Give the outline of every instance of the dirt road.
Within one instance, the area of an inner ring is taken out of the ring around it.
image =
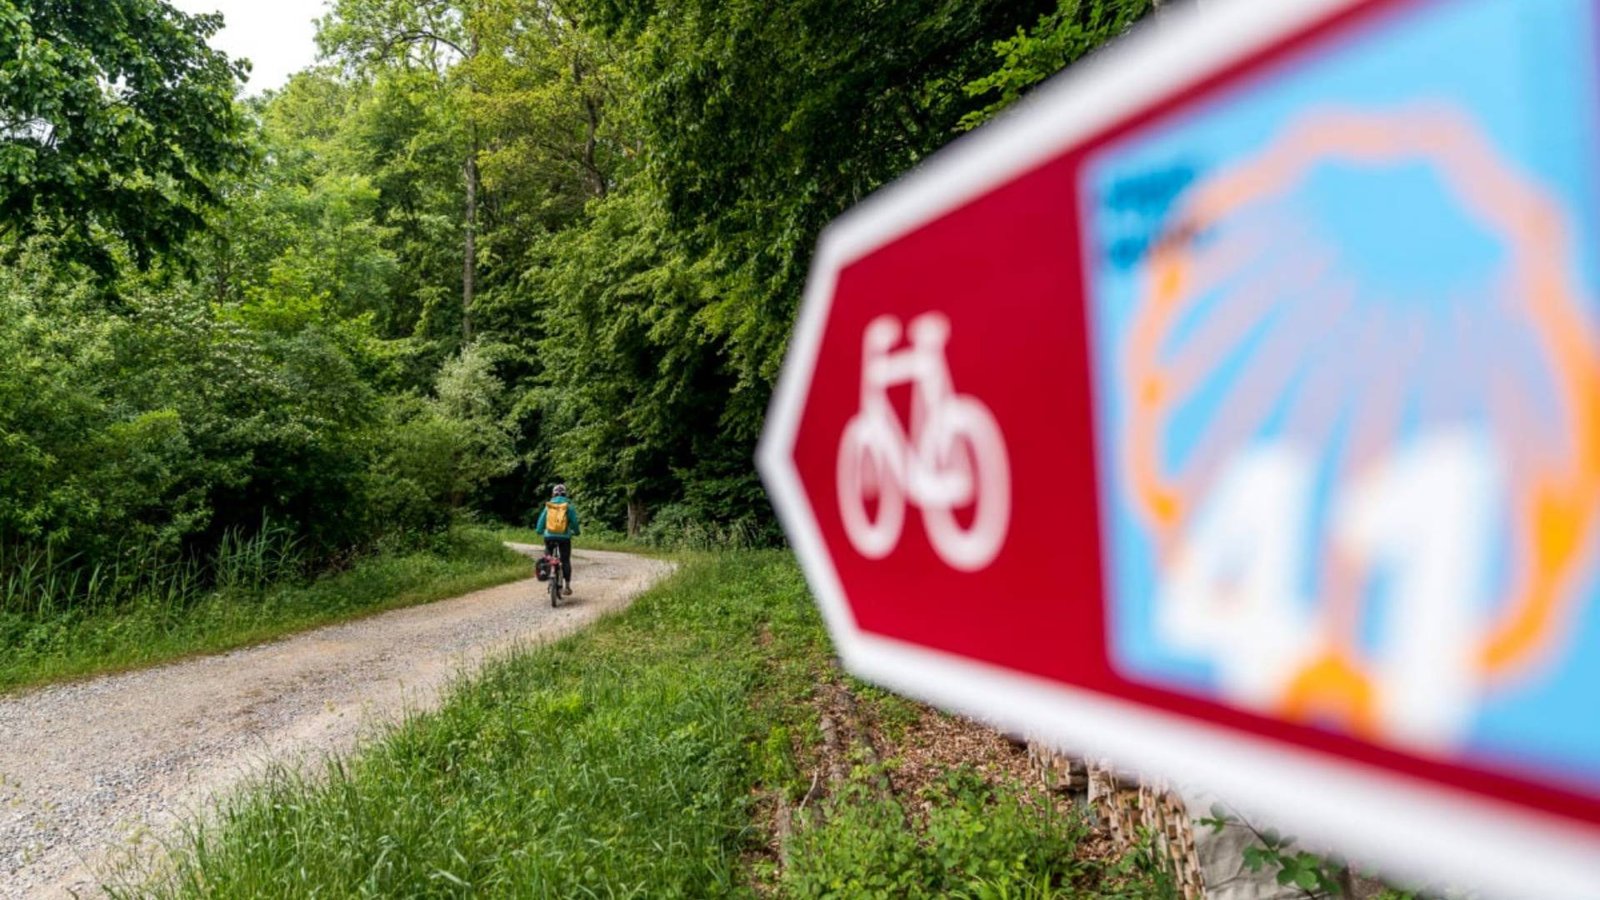
[[[577,549],[574,553],[575,595],[569,604],[551,610],[542,584],[530,579],[456,598],[305,633],[269,645],[0,699],[0,898],[93,894],[95,871],[171,832],[181,815],[204,809],[207,799],[274,761],[291,761],[349,749],[364,731],[435,702],[450,678],[513,644],[554,640],[620,607],[669,571],[669,564],[625,554]]]

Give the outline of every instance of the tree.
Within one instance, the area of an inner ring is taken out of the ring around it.
[[[358,162],[348,160],[328,122],[340,123],[350,107],[349,91],[324,79],[303,74],[266,105],[259,137],[262,160],[244,176],[223,188],[227,202],[192,255],[200,264],[196,270],[217,306],[231,308],[255,326],[280,331],[295,331],[314,321],[348,320],[370,315],[379,334],[405,333],[397,298],[401,265],[389,245],[396,229],[379,224],[380,192]]]
[[[469,69],[479,100],[470,111],[484,138],[483,175],[491,194],[498,233],[491,250],[505,258],[519,258],[541,234],[559,230],[581,217],[585,203],[605,197],[614,187],[624,155],[619,116],[613,115],[617,90],[624,77],[620,54],[598,36],[567,17],[558,6],[527,0],[480,0],[477,14],[485,40]]]
[[[249,158],[246,123],[233,101],[245,67],[206,45],[222,24],[220,16],[189,16],[158,0],[0,0],[0,221],[0,233],[19,248],[21,239],[42,230],[58,233],[72,252],[107,273],[114,261],[102,245],[107,237],[125,242],[142,266],[204,225],[206,209],[217,200],[217,178],[240,170]]]
[[[500,167],[506,170],[558,168],[563,176],[549,186],[562,193],[579,193],[582,200],[603,198],[611,188],[619,154],[620,137],[608,129],[608,112],[623,76],[621,54],[599,36],[568,17],[558,6],[526,0],[481,0],[479,14],[487,41],[482,52],[472,61],[473,79],[485,96],[477,117],[496,141]]]
[[[333,11],[321,21],[317,39],[325,55],[342,56],[355,65],[375,69],[391,66],[430,74],[438,90],[458,94],[453,105],[457,118],[465,123],[461,178],[463,189],[461,311],[462,340],[471,341],[473,334],[472,314],[477,288],[477,243],[479,212],[481,142],[468,112],[474,104],[472,79],[456,77],[456,69],[477,56],[481,40],[470,10],[457,0],[336,0]]]
[[[765,519],[771,514],[749,462],[791,327],[817,236],[828,221],[876,188],[905,172],[954,137],[962,117],[982,105],[960,89],[993,69],[992,46],[1054,8],[1053,0],[891,0],[867,4],[845,0],[584,0],[580,10],[615,43],[627,45],[624,89],[635,105],[625,148],[638,147],[645,160],[637,182],[621,189],[643,191],[662,218],[650,232],[664,258],[695,261],[673,272],[693,283],[632,299],[655,324],[649,354],[679,361],[656,376],[672,384],[678,371],[695,372],[697,428],[646,432],[657,456],[669,461],[678,494],[712,517]],[[601,299],[628,296],[604,284],[582,289]],[[613,308],[589,322],[612,323]],[[561,252],[589,253],[581,241]],[[567,277],[564,292],[583,288]]]
[[[528,295],[545,328],[538,355],[543,366],[526,401],[541,413],[542,440],[555,470],[582,487],[599,522],[609,518],[599,509],[624,509],[629,535],[636,535],[652,508],[682,496],[674,470],[692,469],[695,432],[718,434],[713,425],[730,385],[692,313],[707,278],[686,256],[676,250],[657,199],[643,189],[615,194],[591,206],[593,218],[541,243],[542,263],[529,273]]]
[[[515,464],[512,437],[503,416],[504,386],[492,371],[492,349],[475,343],[444,364],[436,378],[436,397],[426,398],[411,394],[391,398],[377,461],[371,480],[375,512],[389,521],[424,527],[448,524],[451,515],[465,505],[468,498],[490,480],[509,471]]]
[[[1019,99],[1030,89],[1126,31],[1146,14],[1161,7],[1160,0],[1058,0],[1057,8],[1044,16],[1030,29],[995,43],[994,52],[1002,62],[994,71],[965,85],[966,94],[976,97],[993,97],[987,106],[966,114],[961,123],[963,130],[976,127]]]

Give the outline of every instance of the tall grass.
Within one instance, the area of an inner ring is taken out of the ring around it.
[[[32,544],[8,545],[0,541],[0,613],[27,614],[39,618],[155,601],[176,607],[191,603],[215,590],[259,592],[270,586],[304,578],[308,564],[299,538],[288,529],[269,522],[249,533],[236,529],[225,532],[215,551],[204,557],[185,556],[152,545],[120,545],[105,558],[91,560],[51,542],[42,547]]]
[[[778,541],[769,524],[764,527],[749,519],[738,519],[726,522],[716,520],[687,505],[669,505],[661,508],[639,535],[640,542],[648,546],[679,551],[712,551],[752,549],[777,546]]]
[[[155,554],[128,553],[105,565],[75,565],[79,560],[45,551],[11,555],[0,566],[0,691],[67,678],[116,671],[201,653],[225,650],[372,611],[439,599],[529,575],[528,560],[504,548],[488,529],[462,527],[419,546],[394,547],[359,558],[346,570],[319,578],[308,577],[305,553],[294,536],[276,528],[226,536],[214,554],[204,560],[166,560]]]

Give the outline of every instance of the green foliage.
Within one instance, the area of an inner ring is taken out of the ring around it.
[[[597,166],[572,165],[593,182],[584,215],[530,242],[521,289],[500,292],[481,306],[481,325],[526,354],[513,376],[528,475],[553,471],[583,488],[598,521],[635,532],[647,519],[664,513],[732,526],[770,541],[776,530],[750,461],[817,235],[828,219],[924,158],[996,105],[963,88],[996,75],[995,48],[1030,23],[1056,28],[1066,19],[1099,29],[1077,40],[1085,47],[1118,31],[1098,19],[1039,3],[842,4],[813,0],[768,4],[748,2],[612,3],[589,0],[564,9],[538,65],[565,58],[592,78],[563,80],[552,71],[543,91],[528,91],[495,56],[477,56],[478,89],[492,96],[510,90],[505,109],[539,109],[541,135],[488,151],[498,166],[512,160],[529,172],[572,159],[573,138],[586,135]],[[514,0],[470,7],[505,11]],[[627,101],[613,98],[612,89],[629,90]],[[587,102],[604,112],[596,125]]]
[[[0,0],[0,358],[0,556],[50,560],[68,585],[143,565],[188,567],[207,585],[223,543],[254,538],[267,522],[284,532],[313,571],[399,535],[440,530],[462,512],[521,519],[554,480],[572,485],[588,522],[664,548],[766,545],[781,539],[750,460],[817,233],[828,219],[919,161],[1043,73],[1123,28],[1143,7],[1110,3],[1051,5],[1050,0],[856,4],[811,0],[661,3],[656,0],[337,0],[318,28],[326,60],[267,97],[236,103],[239,67],[205,45],[221,21],[183,15],[159,0]]]
[[[540,371],[535,388],[523,396],[519,413],[536,420],[539,433],[548,437],[539,451],[568,484],[582,487],[587,507],[613,510],[598,521],[618,522],[617,514],[630,503],[653,506],[682,495],[673,469],[693,467],[694,438],[714,423],[728,386],[710,349],[702,344],[692,313],[701,281],[692,265],[673,245],[658,207],[639,191],[616,195],[594,205],[589,225],[552,236],[539,245],[546,264],[530,271],[519,310],[542,319],[542,336],[534,348]],[[514,312],[503,308],[486,313],[486,324],[503,321],[514,327]]]
[[[247,159],[246,131],[233,99],[244,68],[205,43],[222,24],[219,16],[189,16],[158,0],[100,0],[91,4],[38,0],[0,0],[0,221],[0,236],[46,232],[61,236],[72,253],[107,274],[115,261],[105,242],[124,240],[140,263],[148,263],[158,254],[179,249],[184,238],[202,225],[207,207],[217,199],[217,179],[239,170]]]
[[[768,524],[748,519],[727,520],[710,515],[704,507],[682,503],[672,503],[658,509],[648,525],[638,534],[638,540],[646,546],[675,550],[694,550],[701,551],[750,548],[771,545],[775,540]]]
[[[1045,15],[1030,29],[995,43],[994,50],[1003,62],[996,70],[965,84],[964,89],[970,96],[990,98],[987,106],[967,113],[959,124],[964,130],[977,127],[1022,97],[1028,90],[1123,33],[1158,4],[1149,0],[1059,0],[1056,9]]]
[[[1295,847],[1297,839],[1271,828],[1258,828],[1219,802],[1211,807],[1211,816],[1197,820],[1198,824],[1220,831],[1231,825],[1243,826],[1253,834],[1256,842],[1243,850],[1242,857],[1245,868],[1252,872],[1267,870],[1274,872],[1277,883],[1282,886],[1296,888],[1309,899],[1348,897],[1349,867],[1343,860],[1321,856]]]
[[[251,538],[267,521],[288,530],[308,559],[325,560],[391,532],[445,525],[465,494],[510,463],[509,437],[481,403],[497,403],[497,384],[471,350],[442,373],[440,400],[384,399],[362,373],[376,365],[372,338],[361,324],[322,316],[303,322],[261,319],[245,307],[217,307],[190,283],[161,284],[154,276],[124,276],[114,285],[122,308],[108,310],[98,289],[46,242],[33,241],[12,268],[0,268],[0,353],[11,363],[0,383],[0,555],[72,559],[82,582],[96,572],[131,571],[138,566],[183,565],[206,559],[225,541]],[[391,497],[405,492],[403,454],[414,442],[388,440],[394,409],[408,402],[425,406],[446,434],[438,464],[447,470],[399,512]]]
[[[393,0],[335,0],[331,11],[320,23],[317,40],[324,54],[344,57],[354,64],[377,68],[397,64],[430,69],[442,75],[461,57],[470,55],[474,29],[466,18],[464,5],[448,0],[412,0],[408,2]]]
[[[371,315],[375,334],[384,338],[456,338],[460,318],[454,301],[460,277],[460,224],[455,182],[459,178],[461,138],[450,98],[439,93],[435,81],[420,71],[398,70],[352,81],[328,69],[298,73],[262,110],[262,139],[273,162],[239,190],[216,245],[218,271],[229,274],[235,291],[255,290],[247,299],[256,304],[313,301],[319,311],[345,318]],[[425,377],[407,384],[419,388]]]
[[[514,466],[512,436],[501,416],[504,388],[491,369],[490,352],[481,345],[473,345],[446,363],[438,375],[435,399],[409,395],[390,399],[382,431],[381,446],[372,482],[374,511],[377,518],[411,528],[436,528],[446,524],[467,495]]]
[[[1255,841],[1241,852],[1244,867],[1252,872],[1270,871],[1280,886],[1291,887],[1310,900],[1372,896],[1377,900],[1417,900],[1430,895],[1388,885],[1379,885],[1376,895],[1364,889],[1358,892],[1350,864],[1337,856],[1316,854],[1296,847],[1297,839],[1270,828],[1259,828],[1223,803],[1212,804],[1209,816],[1197,819],[1196,823],[1219,832],[1231,826],[1247,829]]]
[[[1003,898],[1144,898],[1172,896],[1170,886],[1157,867],[1132,868],[1089,863],[1079,850],[1090,829],[1078,813],[1059,812],[1050,802],[1024,803],[1021,790],[996,786],[965,766],[951,770],[918,796],[919,815],[907,809],[895,799],[875,789],[870,771],[850,784],[811,816],[803,815],[781,884],[784,894],[797,897],[961,897],[987,900]]]
[[[699,415],[719,423],[718,446],[690,471],[690,481],[727,480],[726,459],[738,458],[740,478],[754,485],[748,462],[787,338],[816,237],[825,223],[870,191],[899,175],[950,139],[960,118],[971,108],[959,86],[985,72],[990,44],[1045,11],[1041,4],[951,2],[862,5],[821,0],[795,0],[777,5],[753,2],[636,3],[623,10],[597,3],[596,14],[636,45],[633,77],[639,91],[637,129],[647,163],[644,179],[660,197],[671,238],[695,264],[695,289],[668,298],[676,314],[692,324],[691,336],[723,370],[725,398]],[[731,484],[719,498],[738,515],[766,513]]]
[[[613,110],[626,75],[615,47],[568,17],[561,5],[529,3],[525,0],[480,0],[468,7],[481,50],[465,63],[464,72],[474,86],[474,102],[467,113],[483,139],[481,161],[484,186],[498,205],[491,228],[484,233],[486,258],[521,259],[540,235],[560,229],[580,219],[587,201],[605,197],[616,185],[617,171],[625,165],[625,119]]]

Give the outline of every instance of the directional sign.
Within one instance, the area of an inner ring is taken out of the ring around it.
[[[847,666],[899,690],[1134,767],[1206,786],[1310,837],[1407,873],[1533,897],[1600,896],[1600,201],[1600,13],[1585,0],[1273,0],[1235,0],[1171,16],[1042,89],[1017,112],[960,141],[834,223],[824,234],[760,453],[761,469]]]

